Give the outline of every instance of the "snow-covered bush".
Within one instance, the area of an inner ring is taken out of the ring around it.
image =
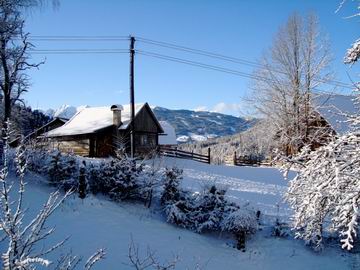
[[[163,198],[167,198],[165,202],[165,212],[167,221],[176,225],[193,230],[199,233],[206,231],[226,231],[234,234],[238,241],[238,247],[245,248],[245,236],[256,231],[258,223],[256,212],[248,209],[247,207],[241,208],[235,204],[227,201],[225,197],[226,191],[215,186],[206,187],[201,193],[193,193],[180,189],[176,180],[178,177],[170,173],[169,187],[164,189],[164,193]]]
[[[226,190],[224,189],[220,189],[214,185],[204,189],[198,196],[194,196],[194,210],[190,213],[190,217],[194,224],[194,228],[197,232],[201,232],[205,230],[219,230],[221,225],[222,220],[226,205],[229,204],[224,197]]]
[[[26,152],[27,154],[28,166],[28,170],[41,174],[46,173],[46,169],[50,161],[50,156],[48,152],[34,149],[32,149],[28,147]]]
[[[233,233],[237,241],[237,249],[242,250],[246,249],[245,248],[246,235],[252,234],[256,232],[258,226],[258,222],[256,212],[252,210],[247,208],[246,206],[240,207],[234,206],[236,205],[231,205],[225,212],[225,216],[222,221],[221,226],[222,231],[225,231]]]
[[[157,169],[153,166],[146,166],[141,162],[137,162],[133,159],[123,156],[121,158],[93,159],[86,159],[69,154],[65,154],[58,151],[52,151],[28,150],[29,169],[48,178],[50,184],[63,187],[67,190],[71,188],[78,190],[82,189],[82,193],[89,191],[95,194],[99,192],[109,196],[115,200],[134,199],[143,200],[150,205],[154,187],[159,185],[161,177]],[[86,194],[81,194],[82,197]]]
[[[63,154],[58,151],[53,151],[50,155],[50,161],[47,167],[46,167],[50,182],[56,186],[60,185],[64,187],[66,190],[77,186],[79,165],[76,158],[72,155],[67,155]]]
[[[50,184],[63,187],[66,190],[73,188],[76,189],[78,184],[79,162],[74,155],[64,154],[56,150],[50,151],[46,151],[27,148],[26,151],[28,163],[28,169],[36,173],[43,175],[48,179]]]
[[[342,248],[349,250],[353,249],[354,239],[357,236],[360,198],[360,133],[350,133],[333,140],[328,145],[324,146],[312,152],[305,148],[297,159],[302,166],[294,179],[290,181],[290,186],[286,195],[286,199],[294,210],[293,223],[293,228],[297,231],[296,236],[301,238],[317,249],[321,248],[324,234],[326,231],[337,233],[341,239]]]
[[[167,222],[171,223],[184,228],[194,229],[193,221],[190,215],[194,211],[193,200],[191,193],[182,190],[178,192],[179,196],[175,199],[177,200],[169,201],[165,204],[164,211],[166,216]]]
[[[89,181],[90,190],[94,193],[100,192],[104,194],[110,195],[113,199],[117,200],[121,200],[130,198],[135,197],[138,192],[139,185],[137,179],[142,171],[142,166],[137,165],[133,159],[126,158],[122,159],[112,158],[111,159],[107,159],[97,163],[90,164],[88,169]]]
[[[179,200],[180,194],[179,187],[182,176],[183,171],[176,167],[172,167],[174,168],[166,168],[164,174],[165,178],[164,183],[164,189],[161,198],[161,204],[164,205],[175,202]]]

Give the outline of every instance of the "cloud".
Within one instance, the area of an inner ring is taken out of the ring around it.
[[[193,110],[197,112],[200,111],[208,111],[207,107],[205,106],[200,106],[196,108]]]
[[[241,104],[234,103],[230,103],[220,102],[213,107],[212,111],[215,112],[234,115],[239,115],[241,110]]]

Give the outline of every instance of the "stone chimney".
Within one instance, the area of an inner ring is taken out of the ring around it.
[[[113,113],[113,124],[118,127],[119,126],[122,124],[121,117],[121,111],[123,110],[123,106],[116,104],[111,106],[111,110]]]

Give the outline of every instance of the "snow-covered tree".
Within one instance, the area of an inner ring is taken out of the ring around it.
[[[180,182],[182,178],[182,170],[176,167],[172,167],[174,168],[166,168],[164,174],[165,174],[164,189],[162,193],[161,200],[161,204],[164,205],[178,201],[180,196],[180,189],[179,191]]]
[[[286,197],[294,211],[293,220],[293,227],[296,231],[296,236],[301,238],[317,249],[321,248],[324,236],[327,232],[338,234],[343,249],[351,250],[354,247],[355,239],[358,233],[358,228],[360,197],[360,145],[360,102],[359,87],[357,86],[357,95],[355,98],[355,103],[358,107],[357,112],[352,115],[348,115],[348,120],[353,126],[353,131],[338,137],[333,137],[329,144],[321,147],[315,151],[311,151],[305,147],[298,157],[292,160],[292,163],[297,165],[298,172],[297,176],[291,181]],[[351,64],[356,62],[359,57],[358,45],[355,43],[353,47],[349,49],[345,58],[345,63]],[[343,5],[345,1],[340,4]]]
[[[256,216],[256,212],[252,210],[245,206],[239,207],[233,205],[228,208],[225,216],[221,224],[222,231],[230,232],[234,234],[237,241],[237,249],[241,250],[245,249],[246,236],[254,233],[257,229],[258,225],[258,221]]]
[[[327,145],[322,147],[315,151],[304,149],[297,158],[298,163],[301,166],[296,177],[290,181],[290,185],[286,197],[294,211],[293,222],[293,228],[297,231],[296,236],[301,238],[317,249],[321,247],[325,231],[337,233],[341,239],[342,248],[349,250],[353,248],[354,238],[357,234],[357,222],[359,213],[358,209],[360,201],[360,133],[351,133],[335,139]]]
[[[65,155],[58,151],[54,151],[50,153],[50,160],[48,166],[46,167],[48,176],[50,179],[50,183],[51,183],[57,186],[62,186],[65,190],[70,189],[76,186],[78,181],[78,172],[79,166],[75,156],[71,155]]]
[[[195,196],[194,204],[194,208],[190,215],[191,220],[194,222],[194,227],[197,232],[202,232],[205,230],[219,230],[222,221],[225,208],[228,203],[224,196],[227,190],[219,188],[213,185],[205,188],[198,196]]]
[[[2,269],[7,270],[15,270],[36,269],[40,266],[53,269],[71,270],[78,265],[81,259],[79,257],[68,254],[60,257],[55,264],[46,257],[65,244],[64,240],[54,245],[46,246],[46,239],[55,231],[54,227],[46,228],[46,224],[49,218],[73,191],[69,191],[62,195],[59,191],[51,193],[48,199],[35,217],[28,222],[25,221],[26,211],[23,205],[26,184],[25,181],[25,174],[27,167],[27,158],[26,149],[22,143],[17,150],[14,161],[18,181],[10,182],[8,177],[11,160],[9,159],[7,130],[5,130],[3,140],[4,144],[3,155],[3,163],[0,172],[0,233],[5,249],[1,255],[2,263]],[[86,261],[84,269],[88,270],[105,255],[104,250],[100,249]]]
[[[314,108],[312,102],[315,88],[327,81],[331,78],[331,74],[328,70],[330,59],[329,45],[320,32],[317,17],[311,14],[304,18],[297,14],[290,16],[286,24],[280,28],[268,53],[263,57],[261,66],[254,74],[255,78],[253,86],[253,93],[249,99],[260,114],[268,120],[272,125],[274,138],[278,143],[277,147],[288,156],[298,152],[305,145],[315,141],[321,136],[318,136],[319,129],[311,128],[314,115]]]
[[[357,39],[347,51],[345,56],[344,61],[347,64],[353,64],[359,60],[360,58],[360,39]],[[354,0],[354,2],[357,2],[357,11],[353,14],[348,17],[349,18],[359,17],[360,15],[360,1],[358,0]],[[336,12],[338,12],[342,9],[343,5],[348,1],[346,0],[342,0]]]

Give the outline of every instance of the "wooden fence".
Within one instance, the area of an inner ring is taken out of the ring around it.
[[[158,151],[161,155],[171,157],[181,158],[184,159],[188,159],[196,161],[205,163],[210,164],[210,158],[211,152],[209,147],[208,149],[208,154],[204,155],[192,152],[180,150],[176,147],[160,146],[159,145]]]
[[[238,153],[234,152],[233,163],[233,165],[238,166],[254,166],[267,165],[271,165],[271,163],[269,162],[264,161],[264,160],[257,157],[244,155],[245,156],[237,156],[237,154]]]

